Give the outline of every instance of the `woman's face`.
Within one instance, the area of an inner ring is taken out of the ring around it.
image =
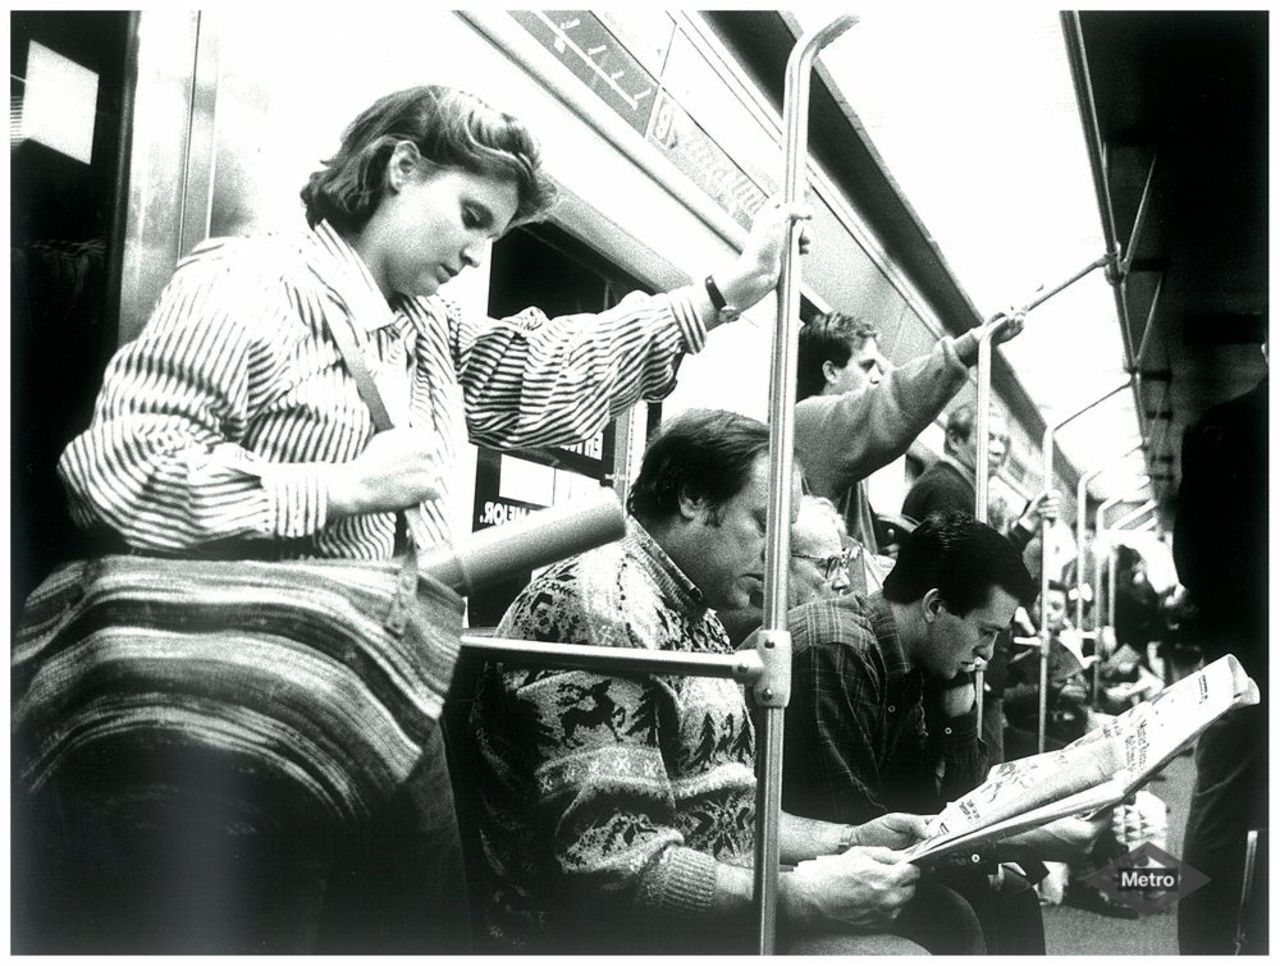
[[[375,274],[387,295],[398,293],[410,296],[428,296],[466,267],[480,265],[493,241],[507,230],[517,210],[518,196],[515,182],[452,168],[427,169],[421,166],[399,178],[385,196],[375,215],[383,230],[379,232],[381,252],[375,254]]]

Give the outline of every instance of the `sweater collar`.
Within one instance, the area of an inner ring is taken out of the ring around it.
[[[628,517],[626,525],[627,531],[623,543],[644,566],[646,570],[658,585],[663,590],[690,615],[698,617],[707,611],[703,593],[681,570],[652,536],[634,517]]]

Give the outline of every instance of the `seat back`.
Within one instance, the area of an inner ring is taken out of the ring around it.
[[[485,663],[480,656],[464,648],[460,654],[441,718],[464,862],[473,936],[473,948],[477,953],[489,951],[484,925],[484,890],[488,872],[480,841],[478,816],[480,804],[478,794],[479,756],[469,722],[479,679]]]

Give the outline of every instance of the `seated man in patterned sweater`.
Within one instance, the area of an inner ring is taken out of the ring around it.
[[[495,948],[536,952],[747,952],[751,947],[750,907],[755,813],[754,734],[742,688],[731,680],[658,675],[610,676],[575,670],[534,670],[490,663],[481,677],[471,720],[480,758],[480,836],[487,865],[485,927]],[[515,600],[498,629],[502,637],[678,651],[732,653],[715,608],[743,606],[762,583],[768,488],[768,430],[755,420],[725,412],[694,412],[669,423],[649,447],[629,501],[632,517],[624,540],[550,567]],[[884,932],[913,893],[918,871],[891,852],[916,840],[924,828],[918,816],[891,814],[855,827],[782,815],[781,860],[798,866],[780,876],[779,936],[788,951],[919,952],[921,948]]]

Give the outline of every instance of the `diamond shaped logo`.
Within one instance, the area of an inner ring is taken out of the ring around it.
[[[1085,881],[1099,889],[1110,898],[1126,905],[1144,915],[1154,914],[1168,907],[1210,881],[1209,877],[1152,844],[1147,842],[1091,874]]]

